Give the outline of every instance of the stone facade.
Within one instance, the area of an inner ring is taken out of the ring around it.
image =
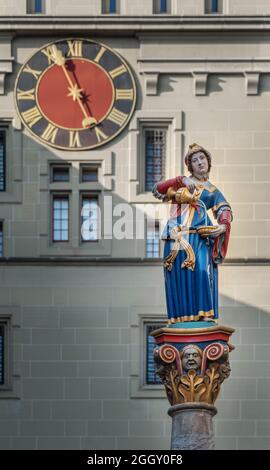
[[[96,162],[99,166],[99,181],[85,188],[100,191],[101,197],[112,195],[113,205],[128,201],[131,205],[158,202],[140,188],[143,169],[142,136],[144,126],[160,124],[168,129],[169,152],[166,172],[168,177],[183,173],[182,156],[189,143],[197,142],[209,149],[213,156],[212,182],[218,185],[232,204],[234,220],[227,262],[220,269],[220,312],[223,324],[237,328],[232,340],[237,349],[231,354],[232,377],[225,383],[217,406],[219,413],[215,421],[216,447],[228,449],[268,449],[270,427],[269,402],[270,298],[269,294],[270,216],[269,184],[270,180],[270,68],[268,58],[270,38],[270,7],[266,1],[223,0],[224,15],[204,15],[204,1],[171,1],[171,16],[153,16],[151,0],[121,1],[121,14],[109,18],[100,15],[100,1],[78,1],[75,8],[70,1],[47,1],[45,15],[26,15],[26,0],[1,1],[0,5],[0,127],[7,129],[7,188],[0,196],[0,218],[4,227],[4,257],[0,262],[0,316],[11,315],[12,326],[11,357],[12,390],[0,390],[0,448],[7,449],[100,449],[169,449],[170,430],[165,393],[160,387],[144,390],[140,387],[143,364],[141,351],[143,346],[140,328],[142,318],[164,318],[165,305],[161,261],[145,260],[145,240],[103,240],[94,247],[81,245],[79,234],[79,163]],[[66,152],[43,146],[23,130],[14,107],[13,90],[17,74],[22,64],[40,47],[56,39],[82,35],[104,43],[120,53],[133,69],[137,81],[138,97],[135,112],[127,128],[110,144],[90,152]],[[71,182],[65,189],[71,193],[71,239],[65,246],[52,244],[50,238],[50,192],[64,187],[50,182],[49,167],[50,162],[68,162],[71,166]]]

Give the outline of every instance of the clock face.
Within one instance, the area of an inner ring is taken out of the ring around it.
[[[136,98],[135,80],[127,64],[118,53],[104,45],[96,42],[84,39],[65,39],[46,45],[32,56],[21,68],[15,86],[15,100],[18,113],[25,127],[41,141],[46,144],[60,149],[75,150],[93,149],[106,143],[115,137],[125,128],[134,110]]]

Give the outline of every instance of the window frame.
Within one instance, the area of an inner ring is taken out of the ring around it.
[[[145,376],[146,366],[146,341],[144,323],[151,323],[157,325],[161,328],[167,327],[167,318],[164,314],[164,309],[161,305],[154,308],[151,306],[131,306],[131,333],[130,354],[133,359],[130,368],[130,398],[166,398],[166,393],[163,384],[146,384]],[[134,344],[137,345],[134,354]]]
[[[6,192],[6,185],[7,173],[6,168],[7,150],[7,140],[6,129],[2,128],[0,124],[0,143],[2,139],[3,145],[3,189],[0,188],[0,193],[2,193]]]
[[[81,229],[83,221],[82,213],[83,203],[84,198],[95,199],[97,200],[97,206],[100,210],[100,193],[96,191],[80,191],[80,196],[79,200],[80,200],[79,222],[79,233],[80,245],[93,244],[100,243],[101,239],[101,222],[99,219],[99,210],[97,213],[97,239],[93,240],[84,240],[82,237]]]
[[[149,346],[149,339],[148,341],[149,335],[147,334],[147,330],[148,326],[153,327],[152,330],[153,331],[157,329],[163,325],[164,326],[161,322],[156,322],[144,321],[144,325],[143,325],[145,330],[144,333],[145,342],[146,346],[145,351],[144,370],[143,374],[144,380],[144,385],[149,386],[157,386],[163,385],[159,377],[156,382],[152,382],[148,381],[148,376],[149,372],[148,368],[149,354],[148,344]],[[153,346],[153,351],[156,346],[155,341],[154,339]],[[158,377],[156,373],[155,372],[155,368],[154,366],[153,374]],[[155,364],[153,361],[153,365],[155,366]]]
[[[70,170],[71,166],[70,164],[52,163],[50,165],[50,183],[53,184],[59,184],[70,183]],[[57,169],[63,168],[68,170],[68,179],[66,180],[58,180],[60,181],[54,180],[54,171],[57,167]]]
[[[81,164],[80,165],[80,184],[90,184],[94,183],[94,184],[98,183],[100,179],[100,174],[99,176],[100,170],[100,166],[99,164],[89,163],[91,164],[83,163]],[[90,170],[96,171],[97,178],[96,180],[88,181],[84,181],[83,178],[83,174],[84,170]]]
[[[26,4],[26,8],[27,14],[40,15],[44,15],[46,12],[46,4],[45,0],[31,0],[27,0]],[[37,9],[37,2],[38,2],[40,1],[41,7],[41,11],[36,11]]]
[[[104,15],[119,15],[121,6],[120,4],[120,0],[102,0],[101,3],[101,14]],[[111,2],[114,1],[116,6],[115,11],[112,12],[111,9]]]
[[[53,191],[51,192],[50,203],[51,211],[50,222],[51,228],[50,232],[51,236],[50,238],[53,245],[60,244],[66,244],[70,242],[71,230],[71,218],[70,197],[70,193],[66,191],[62,192]],[[54,200],[58,199],[62,199],[60,198],[67,199],[68,203],[68,239],[66,240],[54,240]]]
[[[141,184],[140,193],[151,193],[151,190],[146,190],[146,186],[147,177],[146,172],[146,131],[165,130],[165,136],[166,140],[165,149],[164,176],[165,179],[167,176],[168,166],[169,144],[169,123],[156,123],[150,124],[150,123],[143,126],[142,131],[141,148],[141,152],[142,158],[141,162],[140,177]]]
[[[147,325],[154,325],[158,327],[154,329],[166,327],[166,320],[157,316],[151,316],[145,316],[141,317],[140,327],[141,331],[140,338],[141,345],[140,368],[139,389],[143,391],[149,391],[151,394],[151,390],[156,390],[162,393],[164,392],[164,387],[161,382],[153,383],[147,383],[147,370],[148,350],[147,345],[148,347],[147,334]]]
[[[4,220],[0,219],[0,237],[2,238],[2,242],[0,244],[0,259],[3,258],[4,258]],[[1,250],[1,245],[2,247],[2,253]]]
[[[208,15],[219,15],[223,14],[223,0],[205,0],[204,5],[204,13]],[[217,5],[217,8],[214,12],[213,9],[213,5],[214,1]]]
[[[166,15],[171,14],[171,0],[153,0],[152,9],[154,15]],[[161,11],[162,2],[165,1],[166,3],[166,11]]]
[[[147,218],[146,217],[145,231],[146,229],[145,241],[146,239],[145,248],[145,258],[148,259],[159,259],[162,257],[161,250],[160,228],[160,221],[158,220],[150,220]],[[148,222],[154,222],[155,235],[156,233],[156,229],[158,229],[158,251],[159,255],[157,256],[147,256],[147,249],[148,233],[148,229],[150,229],[150,227],[148,224]]]
[[[3,384],[0,383],[0,391],[12,390],[12,385],[11,381],[12,373],[11,369],[12,363],[11,335],[12,334],[11,325],[11,315],[0,315],[0,324],[2,327],[4,332],[3,333],[4,342],[3,351],[4,358],[3,359]]]

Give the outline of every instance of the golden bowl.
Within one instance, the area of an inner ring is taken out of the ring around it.
[[[202,226],[198,228],[197,227],[197,232],[200,236],[205,237],[207,237],[212,234],[211,233],[216,231],[218,227],[219,226]]]
[[[194,193],[190,193],[187,187],[178,189],[175,195],[175,199],[178,204],[187,204],[194,203],[198,200],[199,196],[199,194],[196,190]]]

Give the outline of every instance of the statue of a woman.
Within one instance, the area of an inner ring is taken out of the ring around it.
[[[190,173],[189,177],[178,176],[164,182],[157,183],[153,189],[154,196],[166,202],[170,200],[173,204],[170,218],[167,223],[162,236],[165,240],[164,255],[164,269],[167,311],[170,323],[193,321],[215,321],[218,317],[218,272],[217,265],[224,260],[227,250],[230,233],[230,226],[232,219],[231,207],[222,194],[209,180],[209,174],[211,167],[211,154],[204,148],[196,144],[191,144],[185,158],[185,162]],[[217,221],[217,226],[213,224],[207,213],[208,209],[212,209],[213,216]]]

